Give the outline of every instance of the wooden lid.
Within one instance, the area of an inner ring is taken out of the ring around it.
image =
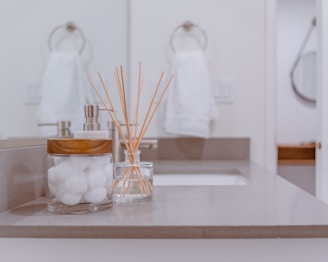
[[[112,141],[107,139],[76,139],[68,138],[70,139],[57,138],[52,139],[47,139],[47,150],[49,154],[102,154],[111,153]]]

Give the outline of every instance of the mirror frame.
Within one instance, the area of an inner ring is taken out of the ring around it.
[[[299,64],[300,61],[303,56],[299,56],[295,63],[294,64],[291,70],[290,75],[291,83],[293,91],[302,99],[310,103],[316,103],[316,99],[313,99],[306,96],[301,93],[298,89],[295,82],[294,75],[295,70]],[[315,52],[313,51],[314,52],[309,52],[305,54],[305,55],[314,53],[315,55]]]

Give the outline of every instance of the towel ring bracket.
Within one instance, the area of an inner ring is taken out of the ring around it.
[[[204,39],[204,43],[202,47],[202,49],[204,52],[207,48],[208,40],[206,32],[201,28],[197,25],[187,20],[182,24],[176,27],[173,31],[170,38],[170,46],[173,52],[176,53],[176,49],[173,42],[175,37],[175,34],[181,29],[182,29],[187,32],[189,32],[193,29],[197,29],[202,35]]]
[[[83,51],[85,47],[85,44],[86,40],[84,35],[81,29],[78,27],[72,22],[69,22],[63,25],[60,25],[56,27],[51,31],[49,35],[48,42],[49,50],[52,51],[55,49],[52,47],[52,43],[53,37],[60,29],[65,29],[67,32],[72,33],[76,31],[80,34],[80,36],[82,39],[82,44],[79,50],[79,54],[81,54]]]

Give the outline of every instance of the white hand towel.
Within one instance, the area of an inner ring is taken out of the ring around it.
[[[176,53],[175,60],[173,65],[174,83],[169,89],[166,103],[165,122],[165,128],[166,132],[181,135],[191,136],[204,138],[208,138],[210,135],[210,122],[214,119],[215,113],[215,107],[213,90],[206,64],[204,55],[202,51],[195,51],[191,52],[180,52]]]
[[[59,121],[71,121],[71,131],[81,130],[84,120],[84,104],[91,103],[94,99],[91,91],[87,87],[87,77],[79,55],[77,52],[59,52],[55,51],[50,54],[49,59],[41,84],[41,100],[38,115],[39,119],[39,123],[56,123]],[[56,127],[43,126],[41,129],[41,135],[45,137],[53,136],[57,135],[57,131]]]

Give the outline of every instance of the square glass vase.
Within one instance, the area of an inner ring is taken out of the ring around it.
[[[114,179],[112,191],[113,193],[113,201],[116,203],[133,202],[137,202],[148,201],[152,199],[153,191],[153,162],[144,162],[140,161],[140,149],[133,152],[124,151],[125,158],[125,162],[119,162],[114,164]]]

